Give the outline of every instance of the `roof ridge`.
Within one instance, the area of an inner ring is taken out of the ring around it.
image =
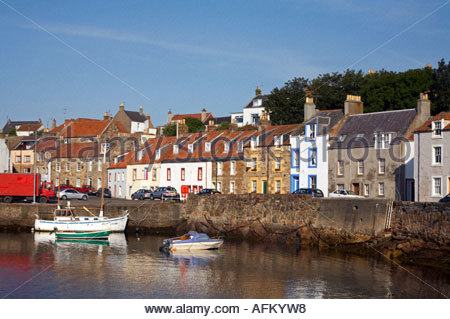
[[[392,110],[376,112],[367,113],[355,114],[349,115],[352,116],[358,116],[371,115],[375,114],[388,113],[399,112],[416,110],[415,108],[411,108],[411,109]]]

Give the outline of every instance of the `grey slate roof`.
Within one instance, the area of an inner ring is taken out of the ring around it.
[[[231,123],[231,116],[227,116],[223,117],[216,117],[215,116],[214,121],[216,125],[222,123],[222,122],[226,122]]]
[[[344,116],[344,110],[341,109],[337,110],[326,110],[320,111],[311,119],[304,124],[310,123],[318,123],[320,127],[319,128],[319,135],[328,133]],[[291,134],[292,136],[303,135],[304,133],[304,125],[301,126],[301,127]]]
[[[145,122],[147,119],[145,115],[140,113],[141,112],[131,111],[125,111],[125,112],[130,119],[134,122]]]
[[[345,139],[341,142],[335,140],[330,144],[330,149],[341,148],[350,148],[373,147],[375,142],[375,133],[393,133],[392,140],[393,140],[397,137],[405,136],[404,135],[417,114],[415,109],[408,109],[404,110],[388,111],[382,112],[359,114],[349,116],[336,135],[336,139],[345,135]],[[362,138],[356,138],[358,134],[363,134]]]
[[[263,94],[259,95],[258,95],[252,98],[249,103],[245,106],[243,107],[246,108],[253,108],[253,101],[256,99],[262,99],[262,103],[264,103],[267,99],[267,95]],[[261,105],[262,106],[257,106],[258,108],[263,106]]]
[[[40,124],[40,122],[38,121],[8,121],[3,128],[3,133],[6,134],[17,126],[20,126],[24,124]]]

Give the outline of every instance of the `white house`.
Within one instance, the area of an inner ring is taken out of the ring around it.
[[[319,188],[324,194],[324,196],[328,196],[328,153],[329,131],[342,119],[344,114],[342,110],[318,111],[313,103],[312,98],[308,98],[305,107],[305,118],[306,122],[303,129],[290,137],[291,147],[291,192],[301,188]],[[310,106],[311,110],[307,110]]]
[[[2,138],[0,140],[0,173],[8,172],[10,167],[9,158],[9,153],[10,153],[6,143],[6,139]]]
[[[243,125],[252,125],[256,126],[261,116],[264,112],[263,102],[267,99],[266,95],[262,94],[260,87],[258,86],[255,92],[255,95],[250,101],[243,109]],[[270,120],[269,116],[266,120]]]
[[[108,183],[108,187],[111,191],[112,197],[119,198],[127,198],[127,165],[133,155],[132,152],[127,152],[129,153],[122,154],[115,157],[113,162],[108,169],[107,178]]]

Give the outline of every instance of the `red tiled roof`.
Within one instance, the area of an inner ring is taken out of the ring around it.
[[[106,120],[84,119],[77,119],[75,120],[68,120],[60,131],[60,135],[64,137],[88,137],[101,135],[108,125],[116,125],[120,133],[127,133],[127,131],[121,123],[115,122],[112,120]],[[58,132],[55,128],[53,131]]]
[[[202,113],[196,113],[194,114],[179,114],[173,115],[172,120],[175,121],[176,121],[188,118],[195,118],[201,120],[202,118]],[[211,119],[209,118],[213,119],[214,118],[213,114],[208,112],[207,114],[206,112],[206,120]]]
[[[115,163],[113,162],[109,167],[109,169],[126,168],[131,159],[134,157],[134,152],[131,151],[119,159],[117,163]]]
[[[23,124],[16,130],[19,131],[33,131],[33,132],[38,130],[38,129],[42,127],[42,124]]]
[[[414,131],[417,132],[431,132],[431,124],[434,120],[435,121],[443,119],[447,121],[448,120],[450,120],[450,113],[448,112],[442,112],[432,117],[431,120],[427,120],[424,124]],[[449,130],[450,128],[450,124],[449,124],[442,129],[444,130]]]

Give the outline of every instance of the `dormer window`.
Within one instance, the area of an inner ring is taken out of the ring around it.
[[[138,161],[140,161],[142,159],[144,151],[142,150],[138,152],[138,156],[137,157]]]
[[[389,149],[390,147],[391,140],[392,136],[392,133],[375,133],[375,148],[378,149]]]
[[[224,145],[224,153],[228,153],[229,151],[229,145],[230,147],[229,142],[225,142]]]
[[[306,133],[305,131],[306,139],[307,141],[311,141],[316,139],[316,129],[317,125],[315,124],[309,124],[307,125],[306,126]]]
[[[156,160],[159,160],[161,155],[161,149],[157,149],[156,152]]]
[[[193,152],[194,146],[193,144],[188,144],[188,152],[191,153]]]
[[[174,154],[178,154],[179,152],[179,145],[173,145],[173,152]]]
[[[441,137],[442,135],[442,123],[439,119],[439,121],[434,121],[433,124],[433,137]]]
[[[253,102],[253,107],[260,107],[262,104],[262,99],[254,99]]]
[[[258,145],[258,138],[256,136],[252,136],[251,139],[251,148],[256,148]]]
[[[281,135],[275,135],[274,138],[274,145],[278,148],[280,148],[283,142],[283,136]]]
[[[243,143],[244,142],[240,141],[238,143],[238,151],[239,153],[243,152]]]
[[[211,150],[211,143],[210,142],[206,142],[205,145],[205,152],[210,152]]]

